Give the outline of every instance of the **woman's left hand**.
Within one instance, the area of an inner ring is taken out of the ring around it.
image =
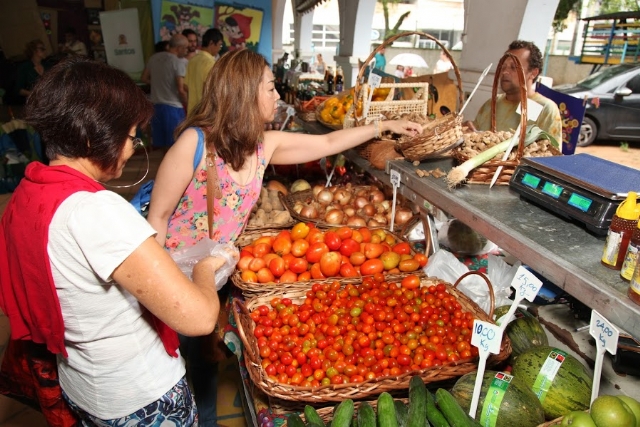
[[[390,131],[394,133],[399,134],[410,136],[415,136],[421,134],[424,128],[420,124],[406,120],[390,120],[380,122],[382,132]]]

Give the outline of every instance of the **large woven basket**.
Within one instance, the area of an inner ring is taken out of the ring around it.
[[[496,181],[495,185],[508,185],[510,180],[524,153],[524,146],[527,124],[527,103],[523,101],[520,105],[521,110],[520,119],[520,132],[515,158],[511,160],[491,160],[472,170],[467,177],[466,182],[472,184],[490,184],[496,171],[499,167],[503,168],[499,176]],[[526,80],[523,68],[518,58],[514,55],[508,52],[499,61],[495,74],[492,91],[491,104],[491,131],[496,133],[496,101],[502,67],[507,59],[513,59],[520,84],[520,95],[522,100],[527,100],[527,95]],[[454,149],[452,155],[460,164],[470,159],[462,150]],[[554,155],[561,155],[561,152],[550,145],[550,149]]]
[[[257,297],[272,298],[285,290],[289,292],[300,291],[306,292],[314,283],[332,283],[339,280],[342,284],[355,283],[359,283],[363,277],[344,278],[346,277],[332,277],[324,279],[313,279],[307,281],[288,283],[257,283],[244,281],[241,276],[241,273],[237,268],[231,276],[231,280],[241,291],[245,298],[253,298]],[[283,230],[282,228],[269,228],[242,232],[234,244],[241,249],[250,244],[259,237],[268,236],[275,236]],[[411,274],[417,275],[421,277],[425,277],[424,273],[421,268],[413,272],[402,272],[393,274],[385,273],[385,279],[388,281],[399,281]],[[397,241],[408,242],[404,237],[383,228],[385,233],[393,235]],[[416,253],[412,246],[411,251],[411,255],[415,255]]]
[[[432,156],[449,152],[459,141],[462,136],[462,117],[456,112],[452,112],[431,122],[425,126],[421,135],[414,137],[404,136],[397,140],[396,149],[403,154],[406,159],[413,161],[420,161]],[[451,54],[441,42],[429,34],[417,31],[399,33],[388,38],[369,55],[359,73],[356,81],[355,90],[356,100],[361,92],[363,76],[366,67],[376,54],[399,38],[414,35],[418,35],[434,41],[442,50],[452,63],[457,82],[459,97],[457,111],[463,106],[463,94],[461,74]],[[415,112],[400,107],[399,112]],[[401,85],[415,86],[415,83],[404,83]],[[359,125],[361,121],[355,119],[355,124]],[[383,109],[389,111],[389,107]]]
[[[316,113],[316,107],[325,101],[330,97],[326,96],[314,96],[311,100],[307,101],[302,101],[296,98],[294,102],[294,107],[296,111],[297,116],[303,120],[309,122],[313,122],[317,120]]]
[[[245,302],[234,300],[234,314],[240,337],[243,343],[245,360],[249,375],[254,385],[266,394],[280,399],[311,403],[338,402],[347,399],[364,399],[379,395],[382,391],[407,390],[411,376],[418,375],[427,383],[457,378],[467,373],[477,370],[477,359],[469,359],[421,370],[413,371],[396,376],[376,378],[360,383],[351,383],[313,387],[294,386],[280,383],[268,377],[261,364],[262,360],[259,354],[257,340],[252,332],[255,325],[249,313],[262,304],[269,304],[273,297],[289,298],[295,303],[301,303],[307,295],[305,291],[288,292],[284,290],[277,295],[253,298]],[[437,278],[428,277],[421,279],[421,286],[444,283],[449,293],[455,296],[465,311],[471,312],[478,319],[493,323],[494,298],[491,283],[482,273],[471,271],[462,276],[452,285]],[[463,293],[456,288],[460,281],[469,274],[477,274],[483,277],[490,290],[491,302],[490,313],[486,313]],[[502,340],[500,353],[489,357],[487,364],[493,366],[506,360],[511,352],[511,345],[506,333]]]

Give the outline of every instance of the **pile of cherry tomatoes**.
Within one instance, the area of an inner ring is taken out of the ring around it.
[[[409,243],[397,240],[394,235],[382,229],[378,229],[341,227],[329,230],[317,229],[314,224],[297,223],[291,230],[284,230],[274,236],[262,236],[240,250],[240,259],[237,265],[243,282],[260,283],[288,283],[321,280],[331,277],[345,277],[350,278],[385,273],[414,272],[427,264],[427,257],[421,253],[412,253]]]
[[[411,274],[398,283],[387,283],[381,273],[371,277],[365,277],[361,284],[314,283],[299,305],[286,298],[273,298],[269,305],[259,305],[250,314],[256,325],[253,331],[266,375],[274,381],[297,386],[314,387],[332,384],[357,383],[381,377],[398,375],[475,357],[478,355],[477,348],[470,345],[474,316],[463,310],[461,305],[443,284],[420,287],[420,278]]]

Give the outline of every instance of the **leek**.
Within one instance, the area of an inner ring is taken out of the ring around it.
[[[506,151],[512,139],[508,139],[482,152],[466,161],[462,164],[450,170],[446,178],[448,187],[452,188],[465,181],[469,173],[474,169],[491,160],[497,155]],[[536,141],[546,139],[555,147],[559,147],[557,140],[549,134],[541,129],[537,125],[533,124],[527,126],[524,144],[525,147]],[[511,138],[519,138],[519,135],[515,135]]]

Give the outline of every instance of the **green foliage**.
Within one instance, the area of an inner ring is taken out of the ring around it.
[[[640,11],[640,0],[591,0],[591,5],[595,4],[600,6],[600,14],[605,14],[617,12],[630,11]]]
[[[623,152],[628,152],[629,150],[629,143],[625,142],[621,142],[620,147]]]
[[[559,32],[563,31],[566,27],[564,22],[568,16],[571,11],[575,11],[580,10],[581,0],[560,0],[556,11],[552,25],[554,32]]]
[[[390,27],[389,20],[389,5],[396,5],[398,2],[398,0],[378,0],[382,5],[384,18],[385,28],[384,35],[383,39],[387,40],[386,39],[400,32],[400,27],[405,19],[410,15],[410,10],[401,15],[396,23],[393,27]]]

